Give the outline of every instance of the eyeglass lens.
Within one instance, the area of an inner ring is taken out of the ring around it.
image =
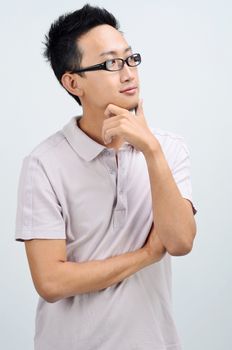
[[[121,70],[124,65],[124,63],[122,59],[120,59],[116,58],[116,59],[107,60],[106,63],[106,68],[109,70]],[[140,55],[136,54],[129,56],[127,60],[129,66],[135,66],[139,64],[141,60],[140,57]]]

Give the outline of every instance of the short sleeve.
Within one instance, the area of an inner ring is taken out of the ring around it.
[[[45,239],[66,239],[65,232],[65,225],[62,214],[62,210],[53,188],[44,168],[39,159],[31,155],[23,158],[23,162],[19,179],[17,199],[17,207],[15,229],[15,241],[23,241],[34,238]]]
[[[172,170],[172,173],[176,183],[183,197],[187,199],[191,202],[194,216],[197,212],[197,210],[193,202],[192,194],[191,173],[190,153],[185,141],[181,139],[180,144],[178,148],[177,153]]]

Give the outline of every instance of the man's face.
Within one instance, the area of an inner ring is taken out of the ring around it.
[[[130,67],[125,63],[122,70],[113,72],[104,70],[85,72],[85,78],[80,79],[84,92],[82,99],[82,104],[90,107],[91,108],[105,109],[109,103],[111,103],[129,110],[137,106],[139,99],[139,81],[137,67]],[[133,53],[128,44],[121,33],[110,25],[99,25],[88,32],[81,37],[78,42],[78,46],[83,52],[81,67],[86,67],[100,63],[113,58],[121,58],[125,59]],[[136,87],[135,93],[131,94],[123,92],[122,91],[131,86]],[[101,54],[109,51],[115,51],[115,54]]]

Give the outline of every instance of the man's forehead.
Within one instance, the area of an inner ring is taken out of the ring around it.
[[[109,55],[115,55],[123,53],[123,54],[129,52],[127,51],[132,51],[132,47],[131,46],[127,46],[121,49],[113,48],[115,49],[106,50],[98,54],[100,55],[97,56],[102,57]]]
[[[94,50],[91,48],[82,48],[82,61],[84,60],[86,65],[87,64],[91,64],[96,60],[102,61],[103,60],[109,59],[112,57],[116,58],[118,57],[122,57],[127,53],[132,52],[132,47],[124,44],[123,46],[119,46],[109,47],[105,49],[101,48],[95,48]]]
[[[123,32],[120,31],[114,28],[109,25],[104,24],[95,27],[90,30],[86,33],[78,40],[78,44],[81,49],[83,53],[93,56],[97,58],[101,58],[108,55],[116,55],[125,53],[131,50],[131,48],[127,42],[124,37]]]

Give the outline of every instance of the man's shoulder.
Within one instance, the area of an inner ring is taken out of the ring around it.
[[[168,130],[156,127],[150,126],[149,126],[152,132],[159,142],[170,166],[171,168],[174,164],[175,160],[176,160],[178,155],[182,148],[184,148],[188,153],[188,148],[185,139],[181,134]]]
[[[155,127],[151,125],[149,125],[150,130],[151,130],[154,135],[158,140],[160,142],[161,146],[165,148],[170,147],[175,147],[180,145],[181,144],[185,143],[185,141],[184,136],[178,133],[166,129],[158,128],[160,127]]]
[[[179,142],[184,141],[184,137],[178,133],[165,129],[160,128],[149,125],[149,127],[153,133],[158,139],[160,141],[163,143],[168,142]]]
[[[28,155],[29,157],[36,158],[41,160],[44,158],[52,156],[56,153],[59,152],[59,148],[63,145],[62,144],[65,140],[65,138],[61,130],[58,130],[44,139],[38,144],[34,147]]]

